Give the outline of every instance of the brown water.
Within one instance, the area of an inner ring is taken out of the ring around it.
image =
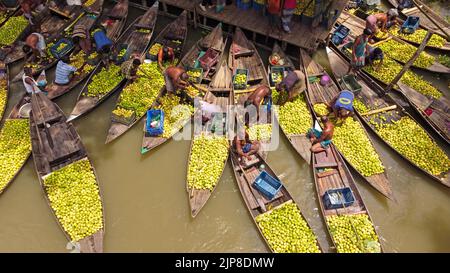
[[[242,199],[229,164],[216,190],[208,203],[195,219],[191,219],[185,183],[187,162],[190,141],[171,141],[144,156],[139,155],[142,133],[142,122],[116,141],[108,145],[104,145],[109,122],[109,115],[115,104],[117,93],[88,115],[74,123],[90,154],[97,171],[103,194],[106,218],[105,252],[268,252],[267,248],[258,233]],[[387,200],[356,176],[358,187],[376,225],[386,252],[450,252],[450,190],[433,181],[408,164],[371,134],[384,162],[398,202],[396,203]],[[46,203],[30,159],[21,173],[8,189],[0,198],[0,252],[65,252],[66,240]],[[269,154],[268,162],[279,175],[298,203],[307,219],[311,224],[325,250],[329,251],[330,241],[318,209],[315,190],[309,165],[297,156],[285,137],[281,135],[281,142],[278,150]],[[57,101],[66,113],[70,112],[81,87]],[[13,84],[13,93],[9,106],[17,101],[22,91],[21,84]],[[200,37],[200,31],[190,30],[188,48]],[[158,18],[158,31],[171,20]],[[327,62],[323,51],[315,56],[322,63]],[[133,19],[138,13],[133,12]]]

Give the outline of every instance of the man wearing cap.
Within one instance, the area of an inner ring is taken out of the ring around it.
[[[288,93],[287,100],[283,101],[278,101],[278,105],[282,105],[288,101],[292,101],[294,99],[301,93],[306,89],[306,83],[305,79],[306,79],[305,75],[302,71],[298,70],[293,70],[295,71],[289,71],[287,75],[281,82],[276,85],[276,89],[280,94],[279,98],[283,97],[281,96],[281,92],[286,92]]]
[[[333,112],[335,117],[339,119],[345,119],[350,116],[352,116],[354,112],[353,103],[354,99],[354,95],[351,91],[347,90],[342,90],[328,105],[328,106]]]
[[[92,49],[92,45],[89,32],[85,26],[81,24],[79,24],[74,27],[72,38],[77,48],[76,50],[83,50],[84,53],[88,54],[90,53]]]

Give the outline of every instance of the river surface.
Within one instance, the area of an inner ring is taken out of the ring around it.
[[[89,114],[74,123],[87,149],[97,171],[103,196],[106,219],[105,252],[269,252],[259,234],[249,214],[238,189],[229,162],[217,188],[208,203],[195,219],[191,219],[186,188],[186,172],[190,141],[170,141],[144,156],[140,154],[143,123],[137,125],[125,135],[108,145],[104,143],[110,122],[109,118],[118,94],[117,93]],[[427,177],[394,153],[371,133],[369,133],[381,153],[397,202],[389,201],[368,185],[354,172],[357,185],[379,233],[385,252],[450,252],[450,190]],[[0,198],[0,252],[66,252],[66,239],[54,218],[46,202],[35,172],[31,157],[18,177]],[[269,154],[268,163],[275,170],[298,204],[312,227],[325,251],[333,251],[323,220],[319,213],[317,198],[309,165],[298,156],[285,137],[281,136],[280,147]],[[56,101],[67,114],[71,112],[82,84],[75,90]],[[8,112],[23,92],[21,83],[15,83],[12,89]],[[200,38],[201,31],[190,28],[187,49]],[[446,89],[448,85],[448,79],[438,78],[434,75],[425,76]],[[327,67],[327,59],[324,51],[320,51],[313,57]],[[173,19],[158,17],[157,32]],[[143,12],[133,8],[130,11],[129,22]],[[267,60],[268,52],[261,50],[262,57]],[[13,68],[14,74],[19,68],[16,64]],[[53,80],[53,70],[49,74]]]

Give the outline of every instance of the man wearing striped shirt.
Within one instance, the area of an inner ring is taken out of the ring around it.
[[[66,85],[70,82],[71,74],[78,70],[77,69],[77,68],[68,64],[70,64],[70,58],[67,56],[65,56],[59,60],[57,64],[55,76],[55,84],[60,85]]]

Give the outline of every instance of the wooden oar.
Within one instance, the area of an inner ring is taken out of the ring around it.
[[[64,29],[64,32],[66,32],[76,24],[81,17],[85,15],[85,12],[83,12],[70,24]]]
[[[397,108],[397,105],[392,105],[390,106],[385,107],[378,109],[372,110],[365,113],[359,114],[362,116],[366,116],[376,114],[382,112],[393,110]]]

